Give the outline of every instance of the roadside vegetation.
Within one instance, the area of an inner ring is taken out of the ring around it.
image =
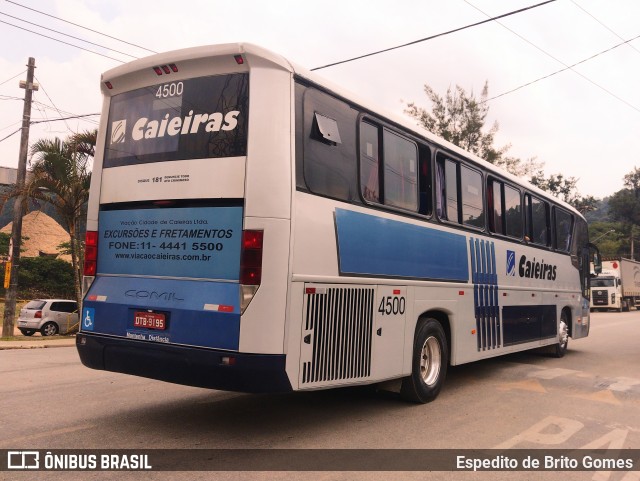
[[[510,144],[499,147],[494,146],[494,137],[500,127],[496,121],[490,127],[485,125],[489,111],[488,99],[490,86],[486,82],[479,97],[459,86],[449,88],[443,97],[425,83],[424,90],[431,107],[425,108],[413,102],[406,103],[405,113],[416,119],[419,125],[460,147],[520,177],[527,178],[531,183],[573,206],[585,216],[589,224],[590,239],[598,244],[603,257],[622,257],[640,260],[640,169],[636,167],[621,179],[622,189],[601,200],[580,193],[577,188],[578,178],[559,173],[546,175],[543,169],[544,162],[534,157],[525,160],[509,156]]]

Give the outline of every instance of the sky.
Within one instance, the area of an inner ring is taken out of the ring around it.
[[[486,81],[490,88],[487,127],[498,121],[495,146],[511,145],[507,155],[544,163],[544,173],[578,178],[578,193],[603,198],[623,188],[623,177],[640,164],[640,46],[640,12],[638,0],[559,0],[508,17],[367,58],[319,70],[319,74],[394,114],[402,114],[408,101],[430,109],[424,90],[425,83],[442,95],[457,85],[479,96]],[[17,83],[26,77],[27,59],[34,56],[40,90],[34,93],[32,121],[47,121],[31,125],[30,144],[44,137],[64,137],[75,132],[96,128],[99,116],[53,122],[57,118],[93,114],[101,111],[100,74],[133,58],[186,47],[233,42],[251,42],[271,50],[309,69],[436,35],[542,2],[544,0],[325,0],[319,3],[296,0],[153,0],[0,0],[0,166],[17,167],[24,93]]]

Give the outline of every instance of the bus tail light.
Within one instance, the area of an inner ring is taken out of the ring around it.
[[[264,232],[259,230],[243,230],[241,258],[240,263],[240,285],[241,289],[240,298],[240,305],[241,313],[243,313],[253,298],[261,283],[262,267],[263,237]]]
[[[172,63],[173,64],[161,65],[152,67],[156,75],[160,76],[164,74],[169,74],[172,72],[177,73],[179,70],[176,64]]]
[[[97,247],[98,235],[97,231],[86,231],[85,248],[84,271],[84,276],[95,276],[97,268]]]
[[[87,231],[85,239],[85,254],[83,270],[84,277],[83,278],[83,294],[87,293],[95,277],[97,270],[98,239],[98,231]]]

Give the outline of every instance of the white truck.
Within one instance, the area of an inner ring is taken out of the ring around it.
[[[590,304],[591,310],[600,309],[606,310],[610,309],[614,309],[620,312],[626,311],[640,303],[640,262],[629,259],[619,258],[611,258],[602,260],[602,272],[595,277],[591,277],[591,299]]]

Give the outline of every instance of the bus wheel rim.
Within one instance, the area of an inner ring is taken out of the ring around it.
[[[441,365],[441,352],[439,343],[436,337],[431,336],[425,340],[422,348],[420,362],[420,373],[423,381],[426,385],[430,386],[436,383],[438,379]]]
[[[568,326],[564,320],[561,320],[559,329],[560,331],[559,341],[561,346],[564,346],[568,341]]]

